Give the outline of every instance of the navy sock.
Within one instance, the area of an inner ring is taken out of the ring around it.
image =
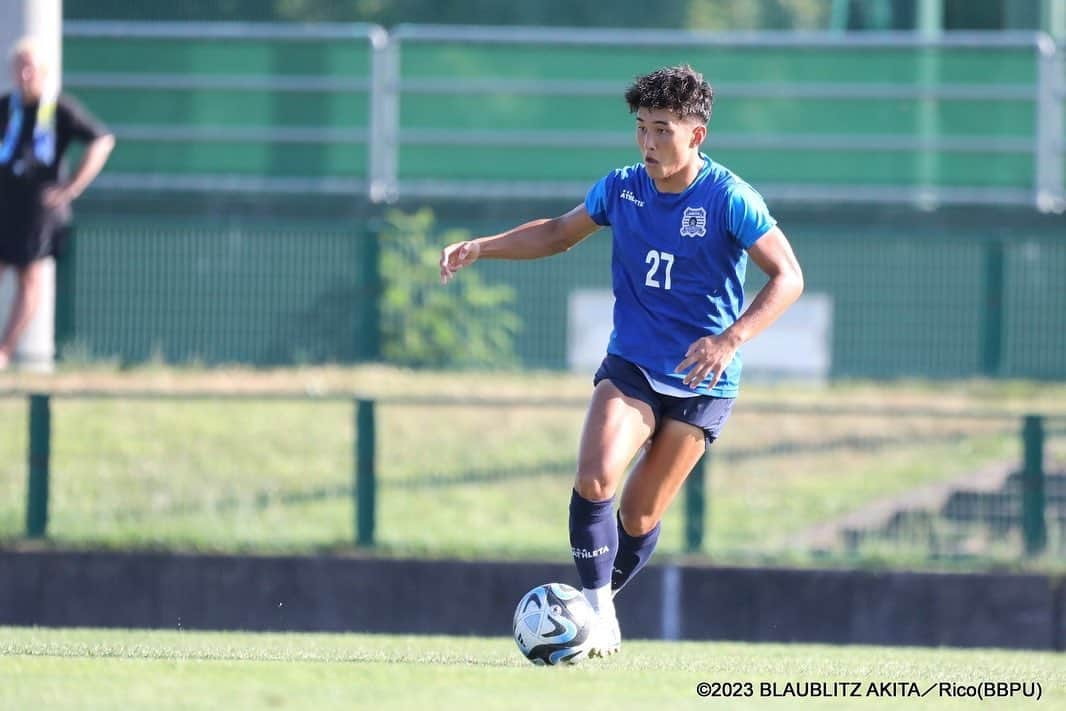
[[[618,546],[618,533],[612,517],[613,509],[613,499],[597,502],[587,501],[575,489],[572,494],[569,511],[570,542],[574,559],[582,586],[588,589],[605,587],[611,580],[612,565]]]
[[[618,551],[614,561],[612,580],[612,591],[618,591],[638,572],[643,568],[650,558],[657,544],[661,528],[661,522],[656,524],[650,531],[641,536],[632,536],[625,531],[619,514],[617,521]]]

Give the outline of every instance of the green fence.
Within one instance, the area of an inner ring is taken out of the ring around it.
[[[299,550],[371,545],[402,553],[560,557],[566,552],[566,510],[584,404],[578,401],[314,398],[291,395],[155,395],[82,393],[0,398],[6,428],[17,419],[28,437],[6,445],[5,460],[27,462],[0,470],[0,539],[47,538],[63,543],[232,549]],[[1004,414],[853,407],[774,406],[751,402],[741,407],[666,520],[662,546],[667,553],[704,552],[722,559],[799,558],[991,561],[1038,557],[1051,561],[1066,556],[1066,419]]]
[[[392,26],[400,22],[446,22],[452,24],[531,25],[564,27],[587,26],[689,28],[694,26],[717,27],[730,31],[760,29],[807,30],[832,28],[913,29],[919,21],[915,0],[849,3],[838,0],[813,0],[801,3],[781,2],[777,0],[751,0],[742,7],[731,7],[730,3],[709,3],[702,0],[661,0],[652,14],[639,0],[618,0],[607,14],[594,6],[562,0],[542,0],[536,3],[441,3],[434,0],[405,0],[401,2],[349,3],[267,2],[263,0],[187,0],[181,3],[144,3],[131,0],[68,0],[64,7],[65,20],[100,19],[167,21],[183,20],[306,21],[370,21]],[[971,0],[965,3],[943,2],[943,25],[945,29],[963,28],[1038,27],[1041,23],[1039,2],[1003,4],[1001,0]]]
[[[804,267],[807,294],[826,294],[832,299],[831,375],[837,377],[967,377],[976,375],[1049,378],[1066,378],[1066,285],[1055,276],[1066,266],[1066,244],[1055,234],[996,234],[1002,227],[970,228],[963,234],[948,234],[948,229],[914,223],[901,228],[855,223],[829,217],[821,221],[783,223]],[[553,368],[566,367],[568,296],[577,288],[610,289],[610,234],[595,234],[568,254],[538,263],[484,263],[475,268],[516,288],[518,309],[526,326],[518,341],[525,365]],[[746,292],[752,297],[765,278],[754,265],[749,268]]]
[[[979,552],[1001,556],[1021,551],[1027,555],[1040,555],[1050,549],[1062,551],[1066,535],[1066,420],[1032,415],[1024,418],[1019,429],[1023,447],[1020,460],[981,469],[954,487],[929,487],[912,492],[893,506],[872,506],[845,521],[838,529],[845,548],[853,552],[904,554],[920,557],[933,555],[964,558]]]
[[[1061,52],[1050,38],[1036,33],[948,33],[934,40],[910,33],[717,34],[676,31],[401,25],[388,32],[374,25],[237,23],[139,23],[77,21],[64,26],[65,83],[115,128],[119,145],[99,185],[133,192],[146,189],[350,194],[384,202],[397,197],[580,198],[589,185],[612,168],[639,160],[622,94],[633,77],[666,64],[691,63],[716,86],[716,106],[706,147],[716,159],[741,173],[772,199],[940,204],[1022,204],[1055,211],[1064,205],[1065,80]]]
[[[728,35],[685,32],[403,25],[386,32],[371,25],[238,23],[126,23],[77,21],[64,26],[65,82],[115,129],[120,141],[109,166],[81,207],[96,205],[81,223],[76,255],[61,264],[58,328],[64,357],[268,364],[360,360],[377,357],[376,282],[373,230],[353,214],[379,214],[372,201],[401,197],[453,212],[472,205],[460,226],[482,234],[541,215],[527,212],[531,199],[550,197],[571,207],[606,170],[636,159],[621,93],[631,76],[663,63],[692,61],[717,85],[718,97],[707,150],[762,189],[800,253],[810,292],[831,299],[830,377],[1066,377],[1066,256],[1060,219],[998,219],[955,224],[934,212],[886,211],[865,220],[838,210],[847,201],[928,207],[945,202],[1062,207],[1066,138],[1064,52],[1043,35],[1022,33],[948,34],[934,41],[906,33]],[[609,256],[605,231],[565,256],[531,264],[484,264],[477,269],[516,288],[521,366],[566,368],[569,301],[575,289],[607,289]],[[330,220],[314,206],[324,193],[353,206]],[[821,215],[790,219],[788,205],[833,205]],[[277,219],[273,203],[283,195],[302,206]],[[748,288],[757,289],[760,274],[752,268]]]
[[[563,194],[569,185],[586,185],[611,168],[638,160],[622,95],[630,79],[655,67],[688,62],[703,71],[718,90],[706,148],[716,159],[741,173],[772,198],[817,190],[828,200],[862,190],[902,199],[908,189],[975,195],[994,187],[1002,200],[1035,190],[1033,136],[1037,124],[1033,90],[1037,82],[1037,52],[1029,41],[987,37],[984,43],[948,36],[940,46],[908,42],[903,36],[842,38],[769,35],[743,38],[682,33],[587,33],[582,31],[488,30],[402,26],[393,31],[399,57],[399,194],[440,194],[442,190],[502,193],[514,182],[514,193],[547,191]]]
[[[60,266],[59,279],[63,286],[57,328],[61,355],[70,358],[116,359],[121,362],[166,361],[175,362],[285,364],[315,361],[350,362],[376,357],[376,240],[341,221],[290,221],[275,219],[194,221],[156,218],[85,220]]]
[[[147,189],[365,193],[369,185],[370,159],[371,56],[374,42],[379,41],[384,31],[369,25],[185,24],[148,23],[130,26],[111,23],[74,23],[64,35],[65,84],[113,129],[119,139],[102,184],[116,189],[137,191]]]
[[[377,284],[390,277],[377,271],[375,224],[349,219],[309,221],[253,218],[210,223],[152,217],[125,220],[92,218],[83,220],[72,251],[61,263],[60,324],[61,356],[139,362],[154,358],[175,362],[272,364],[310,362],[352,362],[378,356]],[[1066,284],[1059,276],[1066,268],[1066,242],[1038,227],[992,221],[984,227],[913,223],[894,227],[830,216],[784,222],[805,270],[808,294],[826,294],[832,301],[830,377],[1066,377]],[[483,262],[475,268],[491,282],[510,284],[516,291],[515,311],[523,324],[515,342],[522,367],[566,369],[571,295],[578,289],[610,290],[610,234],[599,232],[565,255],[533,262]],[[505,223],[480,220],[463,225],[479,235],[505,227]],[[761,286],[762,274],[752,266],[747,283],[749,297]]]

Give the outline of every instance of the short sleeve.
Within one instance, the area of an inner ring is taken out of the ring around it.
[[[776,225],[776,221],[771,215],[761,195],[747,183],[738,182],[733,185],[729,195],[727,211],[728,230],[745,249],[749,248],[764,234]]]
[[[609,189],[616,176],[616,172],[612,172],[601,179],[588,191],[585,200],[585,208],[592,220],[601,227],[610,226],[609,211],[609,196],[614,192]]]
[[[10,112],[10,94],[6,94],[0,97],[0,141],[2,141],[3,134],[6,130]]]
[[[102,136],[110,135],[111,131],[81,104],[70,96],[63,95],[59,98],[57,109],[62,119],[66,124],[72,138],[86,143]]]

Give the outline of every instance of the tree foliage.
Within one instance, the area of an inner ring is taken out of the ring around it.
[[[513,310],[515,291],[509,285],[487,285],[476,269],[467,269],[445,287],[439,285],[439,254],[444,245],[470,237],[461,230],[436,231],[433,211],[422,209],[410,215],[394,209],[386,215],[386,225],[381,236],[381,270],[384,291],[381,303],[382,353],[386,361],[407,367],[452,368],[495,368],[513,366],[517,361],[513,339],[520,328],[520,320]]]
[[[687,5],[686,25],[694,29],[711,30],[819,30],[827,28],[831,6],[830,0],[755,0],[747,2],[736,2],[732,0],[688,0]]]

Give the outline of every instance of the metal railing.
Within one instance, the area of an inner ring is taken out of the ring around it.
[[[363,194],[377,203],[407,197],[544,197],[580,199],[593,180],[620,161],[632,162],[629,131],[609,129],[596,120],[526,120],[527,106],[555,112],[564,100],[619,102],[631,69],[693,58],[694,65],[722,63],[713,75],[717,95],[731,102],[782,102],[817,117],[824,103],[839,108],[845,122],[827,128],[808,117],[806,126],[747,126],[742,119],[772,115],[776,108],[751,109],[723,129],[712,122],[709,150],[724,152],[771,200],[1030,205],[1044,211],[1061,211],[1066,204],[1063,106],[1066,95],[1062,47],[1040,32],[950,33],[934,39],[911,33],[739,33],[399,25],[391,33],[372,25],[320,25],[70,22],[64,27],[66,38],[191,39],[225,42],[246,39],[298,42],[349,40],[366,44],[370,57],[366,76],[145,73],[129,68],[116,72],[68,70],[65,83],[72,88],[209,90],[238,92],[264,89],[298,97],[301,92],[367,92],[367,112],[356,125],[251,128],[117,124],[117,136],[171,143],[186,141],[360,146],[366,149],[365,176],[309,175],[151,174],[107,171],[99,184],[124,189],[230,190],[256,192],[319,192]],[[863,101],[887,114],[900,113],[905,131],[889,120],[878,129],[854,130],[845,117]],[[837,164],[825,177],[775,174],[759,165],[809,162],[814,154]],[[775,67],[785,80],[763,75],[734,76],[754,52],[785,56]],[[997,104],[1009,116],[995,132],[992,123],[953,126],[956,115],[976,115]],[[580,170],[552,170],[554,152],[593,151],[600,157],[581,164]],[[1009,179],[993,174],[976,181],[972,166],[997,157],[1010,162]],[[1016,74],[981,78],[964,70],[970,60],[982,67],[1012,67]],[[594,62],[596,56],[621,52],[639,55],[623,67]],[[539,160],[535,177],[513,150]],[[554,53],[588,57],[588,61],[551,62]],[[870,74],[848,72],[850,65],[869,66]],[[471,114],[449,119],[458,104]]]
[[[151,66],[125,67],[120,71],[81,71],[74,65],[64,75],[64,85],[74,90],[113,90],[135,97],[143,91],[187,92],[196,91],[239,94],[264,91],[297,103],[311,92],[333,97],[357,93],[367,94],[369,104],[375,104],[374,95],[380,93],[368,75],[355,77],[283,72],[263,74],[253,70],[216,72],[206,65],[184,73],[153,70]],[[111,50],[123,42],[143,41],[208,42],[224,47],[263,41],[313,47],[321,42],[351,42],[354,47],[366,47],[371,65],[389,39],[383,28],[371,24],[201,23],[172,23],[101,21],[75,21],[64,24],[65,40],[108,40]],[[109,125],[120,141],[151,142],[176,151],[188,143],[281,145],[298,144],[327,148],[346,145],[366,146],[374,152],[376,126],[254,126],[254,116],[234,117],[247,119],[232,126],[113,122]],[[101,187],[122,190],[148,190],[204,192],[358,194],[369,191],[369,178],[321,174],[295,175],[244,174],[221,171],[176,173],[165,171],[140,172],[108,170],[97,181]],[[372,176],[376,163],[372,160],[367,174]]]
[[[7,507],[0,507],[0,537],[16,537],[18,499],[25,499],[25,538],[51,538],[49,508],[56,508],[57,540],[150,541],[167,545],[260,546],[354,545],[427,550],[447,544],[470,552],[484,535],[500,539],[498,550],[545,553],[551,541],[535,536],[576,470],[572,452],[558,452],[559,435],[579,427],[584,401],[401,397],[378,399],[341,394],[72,392],[49,394],[0,393],[0,404],[13,416],[25,402],[24,417],[9,417],[7,428],[27,421],[25,489],[17,485],[15,467],[0,471],[0,491],[8,492]],[[901,560],[1060,558],[1066,551],[1066,457],[1063,416],[838,406],[752,404],[745,404],[729,442],[715,444],[689,478],[669,524],[673,552],[771,556],[814,555],[842,559],[885,554]],[[455,522],[511,500],[517,518],[503,530],[481,518],[467,528]],[[492,441],[469,445],[490,421],[500,425]],[[543,488],[546,496],[517,501],[530,487]],[[778,433],[770,439],[750,436],[749,427]],[[409,436],[417,430],[422,444],[412,449]],[[9,462],[22,458],[11,448],[4,455]],[[820,422],[811,441],[810,419]],[[98,429],[94,437],[78,430]]]

